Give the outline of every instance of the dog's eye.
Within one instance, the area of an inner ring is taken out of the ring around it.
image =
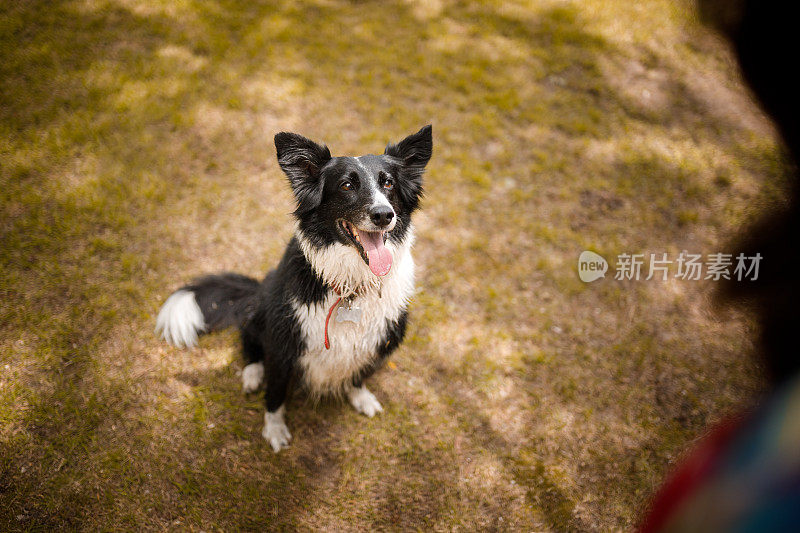
[[[394,185],[394,180],[391,178],[387,178],[384,182],[383,186],[385,190],[390,191],[393,189]]]
[[[340,183],[340,189],[346,191],[351,191],[353,187],[351,182],[347,181],[344,181]]]

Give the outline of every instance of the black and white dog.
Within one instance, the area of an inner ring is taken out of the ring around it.
[[[158,314],[156,331],[175,346],[195,346],[199,335],[235,325],[240,329],[246,365],[242,375],[244,392],[254,392],[266,379],[266,409],[263,436],[276,452],[288,445],[291,435],[284,421],[285,403],[289,381],[296,375],[313,395],[344,394],[356,410],[372,418],[383,407],[363,383],[401,343],[406,328],[408,304],[414,290],[414,263],[410,252],[415,236],[410,216],[419,207],[424,169],[432,154],[432,127],[427,126],[396,144],[388,144],[383,155],[368,155],[357,157],[332,157],[328,148],[296,134],[281,132],[275,136],[278,162],[289,180],[297,201],[296,232],[276,269],[270,271],[262,282],[242,275],[229,273],[204,277],[175,291],[167,300]]]

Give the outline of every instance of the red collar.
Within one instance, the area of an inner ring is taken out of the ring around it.
[[[336,293],[338,297],[334,304],[330,308],[327,315],[325,323],[324,336],[324,345],[326,349],[330,349],[330,343],[328,333],[329,326],[329,322],[333,312],[338,306],[342,300],[342,296],[341,289],[334,284],[330,284],[331,289]],[[359,290],[355,290],[352,294],[358,294]]]
[[[330,288],[334,291],[338,298],[330,308],[327,314],[324,332],[324,345],[326,349],[330,349],[330,343],[328,334],[329,322],[334,310],[336,309],[343,299],[340,287],[334,284],[329,284]],[[363,294],[367,286],[363,285],[358,288],[353,290],[348,296],[349,297]]]
[[[329,340],[328,333],[329,322],[333,312],[337,307],[340,303],[342,299],[340,291],[334,289],[337,295],[339,296],[335,303],[331,306],[328,312],[325,323],[324,336],[324,345],[326,349],[330,349],[330,344]]]

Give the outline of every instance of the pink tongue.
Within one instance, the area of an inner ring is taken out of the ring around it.
[[[367,253],[370,270],[377,276],[385,276],[391,269],[393,259],[388,249],[384,246],[382,233],[378,232],[373,232],[359,231],[362,246]]]

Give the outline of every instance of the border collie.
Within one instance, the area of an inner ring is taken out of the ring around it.
[[[383,408],[364,383],[402,342],[407,324],[407,307],[414,290],[414,263],[410,252],[415,236],[410,217],[420,204],[423,172],[432,154],[432,127],[428,125],[399,143],[387,145],[384,154],[355,157],[332,157],[328,148],[295,133],[280,132],[275,137],[278,162],[289,181],[296,199],[296,231],[277,267],[266,275],[262,282],[239,274],[229,273],[204,277],[175,291],[165,302],[157,317],[156,332],[174,346],[196,346],[199,335],[236,325],[240,330],[245,364],[242,376],[244,393],[254,392],[266,381],[266,404],[265,423],[262,434],[276,452],[287,446],[292,437],[284,421],[285,401],[290,380],[296,376],[314,398],[329,394],[345,396],[356,410],[371,418]]]

